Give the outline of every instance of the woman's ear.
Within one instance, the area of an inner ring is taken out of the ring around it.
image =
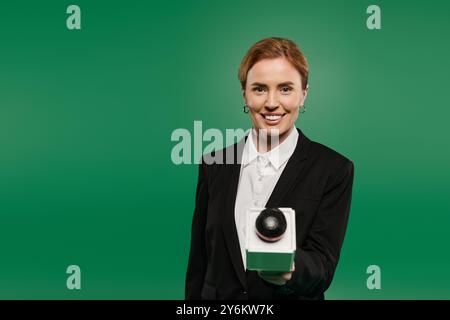
[[[307,84],[306,89],[303,90],[303,103],[304,105],[308,94],[309,84]]]

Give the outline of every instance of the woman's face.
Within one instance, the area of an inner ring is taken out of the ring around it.
[[[279,135],[279,141],[282,142],[292,130],[299,113],[299,106],[303,106],[308,91],[302,89],[301,76],[297,69],[285,58],[281,57],[273,59],[264,59],[257,62],[248,72],[246,86],[243,92],[244,99],[246,104],[249,108],[249,114],[252,120],[254,130],[265,129],[270,136]]]

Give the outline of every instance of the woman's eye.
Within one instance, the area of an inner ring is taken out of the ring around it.
[[[262,87],[255,87],[253,90],[257,92],[263,92],[264,90],[264,88]]]
[[[288,87],[282,87],[282,92],[286,93],[292,91],[292,88]]]

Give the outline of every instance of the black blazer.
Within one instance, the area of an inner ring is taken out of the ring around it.
[[[324,299],[324,293],[331,283],[338,261],[348,221],[351,202],[354,167],[353,162],[335,151],[319,143],[309,140],[298,127],[299,137],[297,146],[280,177],[265,207],[289,207],[295,209],[297,248],[295,258],[295,269],[292,279],[283,286],[271,284],[260,278],[256,271],[246,271],[243,265],[234,216],[234,211],[243,149],[247,136],[239,142],[223,150],[204,156],[199,167],[199,172],[192,226],[190,252],[186,276],[185,299]],[[233,164],[206,164],[207,157],[216,155],[216,159],[223,155],[224,161],[233,152]]]

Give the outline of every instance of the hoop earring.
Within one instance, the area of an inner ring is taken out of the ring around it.
[[[249,108],[245,105],[243,107],[243,111],[244,113],[248,113],[249,112]]]
[[[300,113],[305,113],[306,111],[306,106],[304,105],[299,107]]]

